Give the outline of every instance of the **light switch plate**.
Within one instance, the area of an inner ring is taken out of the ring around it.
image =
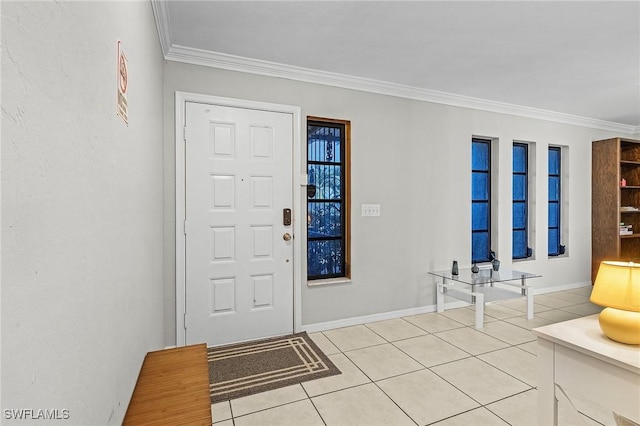
[[[380,216],[381,206],[378,204],[362,204],[362,216]]]

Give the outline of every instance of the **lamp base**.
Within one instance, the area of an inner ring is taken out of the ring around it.
[[[627,344],[640,345],[640,312],[627,311],[608,307],[599,314],[599,323],[602,330],[607,337],[615,341]]]

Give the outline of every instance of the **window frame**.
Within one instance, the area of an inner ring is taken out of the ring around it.
[[[471,154],[472,158],[471,165],[472,184],[471,191],[471,240],[471,254],[472,262],[477,263],[487,262],[491,261],[492,249],[492,158],[493,154],[492,151],[493,140],[488,138],[476,137],[472,137],[472,150]],[[473,152],[473,144],[480,143],[487,145],[487,169],[474,169]],[[486,203],[487,213],[487,229],[474,229],[473,222],[473,218],[474,204]],[[473,177],[474,173],[481,173],[486,174],[486,189],[487,199],[474,199]],[[486,233],[487,243],[487,250],[486,257],[478,258],[474,258],[474,234]]]
[[[340,199],[341,211],[341,234],[339,238],[331,237],[309,237],[309,221],[307,220],[307,251],[306,255],[307,265],[306,271],[307,281],[310,285],[321,283],[336,281],[340,282],[351,278],[351,240],[350,236],[351,222],[351,179],[350,175],[351,137],[351,124],[349,120],[337,119],[313,116],[307,116],[306,161],[306,170],[308,175],[310,164],[340,165],[341,169]],[[333,274],[309,275],[309,263],[310,250],[308,249],[310,241],[318,241],[327,239],[341,239],[342,255],[341,264],[343,273]],[[342,136],[341,140],[340,161],[331,163],[309,160],[309,130],[311,126],[340,128]],[[307,196],[306,201],[307,217],[309,219],[310,205],[323,202],[333,202],[337,200],[312,199]]]
[[[530,258],[532,251],[529,245],[529,154],[530,148],[529,143],[514,141],[512,149],[512,260],[521,260]],[[524,176],[524,200],[516,200],[513,194],[515,187],[514,182],[516,176]],[[513,161],[516,148],[524,148],[524,171],[515,171],[515,161]],[[516,204],[524,205],[524,219],[522,217],[523,227],[515,227],[515,219],[513,214]],[[524,253],[516,256],[515,243],[515,236],[516,232],[524,232]]]
[[[565,248],[562,244],[562,171],[562,161],[563,157],[562,152],[562,147],[560,146],[549,145],[548,150],[548,162],[550,162],[550,157],[552,152],[557,152],[557,159],[558,169],[557,173],[552,173],[548,167],[548,182],[549,188],[547,196],[548,203],[547,228],[548,243],[547,244],[547,253],[549,257],[557,257],[563,255],[565,252]],[[552,229],[556,229],[558,237],[555,251],[551,253],[549,235]],[[551,186],[551,179],[556,177],[558,184],[557,196],[555,200],[552,200],[549,194]],[[556,222],[557,226],[551,226],[551,211],[550,207],[552,203],[557,205],[556,216]]]

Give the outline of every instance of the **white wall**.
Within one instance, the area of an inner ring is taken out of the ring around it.
[[[163,347],[162,268],[162,59],[151,6],[148,2],[26,2],[2,3],[2,424],[12,424],[4,409],[48,409],[69,410],[69,421],[17,421],[21,424],[121,424],[145,353]],[[129,61],[129,126],[116,117],[116,40],[121,39]]]
[[[350,120],[352,125],[352,283],[302,289],[302,324],[308,325],[435,304],[435,293],[427,270],[449,268],[455,258],[463,266],[470,265],[470,148],[472,135],[499,138],[499,207],[496,213],[500,224],[497,252],[505,268],[511,267],[511,148],[513,140],[536,142],[538,183],[536,189],[536,256],[534,260],[517,263],[517,269],[537,272],[545,276],[535,282],[540,286],[569,285],[588,282],[590,278],[590,177],[591,141],[615,135],[606,132],[575,126],[404,99],[289,80],[169,62],[165,66],[164,88],[165,146],[165,342],[172,345],[175,341],[174,143],[174,92],[182,91],[301,106],[303,119],[308,115]],[[547,259],[547,208],[546,151],[548,144],[569,146],[571,174],[568,191],[571,200],[569,241],[565,241],[570,256],[559,259]],[[380,203],[381,217],[360,217],[362,203]]]

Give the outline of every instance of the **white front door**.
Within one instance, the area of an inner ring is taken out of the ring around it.
[[[187,344],[206,342],[209,346],[292,333],[294,328],[293,299],[293,220],[287,222],[285,210],[293,207],[292,182],[293,116],[287,113],[187,102],[186,106],[185,155],[185,264],[185,324]]]

